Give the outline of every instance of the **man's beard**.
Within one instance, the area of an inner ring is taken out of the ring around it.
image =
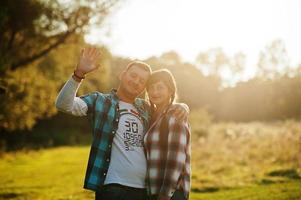
[[[139,94],[137,91],[136,93],[137,89],[136,90],[133,86],[129,85],[127,86],[129,87],[121,87],[123,91],[124,95],[125,95],[129,98],[135,99]],[[134,91],[135,91],[135,92],[131,92]]]

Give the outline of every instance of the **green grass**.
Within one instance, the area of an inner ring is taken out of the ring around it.
[[[193,193],[192,194],[190,199],[199,200],[257,200],[301,200],[301,181],[296,181],[288,180],[287,182],[279,183],[272,183],[265,185],[257,185],[249,186],[234,188],[222,189],[218,189],[213,192]]]
[[[94,194],[86,190],[82,189],[84,175],[87,162],[88,151],[89,151],[87,147],[62,147],[53,149],[25,152],[9,153],[2,156],[0,163],[0,199],[92,199]]]
[[[0,199],[39,199],[43,200],[54,199],[94,199],[94,193],[83,189],[82,187],[89,149],[88,147],[61,147],[52,149],[2,154],[0,162]],[[195,169],[193,175],[193,181],[191,197],[192,200],[208,200],[236,200],[240,199],[255,200],[268,200],[273,199],[286,200],[301,199],[301,180],[297,172],[293,170],[282,170],[266,173],[263,179],[254,179],[257,181],[237,187],[237,182],[232,183],[227,186],[226,181],[232,178],[224,179],[224,184],[218,184],[219,177],[220,173],[231,177],[233,173],[221,171],[214,176],[213,174],[201,174],[202,170]],[[243,177],[243,174],[238,177]]]
[[[261,122],[241,123],[211,123],[210,117],[199,112],[191,113],[192,141],[192,179],[191,200],[301,200],[301,122],[292,120],[288,120],[265,123]],[[0,154],[0,199],[39,199],[43,200],[58,199],[93,199],[95,194],[82,188],[89,151],[89,147],[61,147],[57,148],[39,150],[21,151]]]

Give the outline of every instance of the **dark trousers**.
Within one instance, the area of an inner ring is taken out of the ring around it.
[[[101,190],[96,192],[95,195],[95,200],[146,200],[147,198],[147,193],[146,189],[135,188],[121,185],[119,184],[109,184],[104,186],[103,186]]]
[[[187,200],[183,192],[184,191],[178,190],[176,190],[173,195],[172,194],[171,200]],[[152,195],[150,199],[152,200],[156,200],[158,199],[158,195]]]

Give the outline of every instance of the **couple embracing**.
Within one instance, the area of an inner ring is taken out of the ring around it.
[[[166,69],[152,71],[149,65],[143,62],[137,61],[129,63],[119,76],[120,83],[117,89],[107,93],[93,92],[76,98],[77,91],[86,74],[97,69],[97,61],[101,54],[96,48],[84,48],[81,53],[79,61],[73,74],[60,91],[56,101],[56,106],[60,111],[77,116],[88,116],[92,123],[93,136],[85,179],[84,188],[95,191],[95,200],[143,200],[147,199],[156,200],[185,200],[189,199],[191,169],[190,164],[190,131],[187,119],[189,109],[187,105],[182,103],[175,103],[176,93],[176,83],[172,74]],[[146,88],[148,100],[137,98]]]

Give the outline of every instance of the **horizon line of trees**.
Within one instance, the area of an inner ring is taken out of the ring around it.
[[[180,101],[188,103],[192,109],[205,108],[209,113],[213,115],[215,120],[222,121],[252,121],[263,120],[267,121],[272,120],[281,120],[291,118],[296,119],[300,119],[301,113],[301,64],[296,67],[291,67],[288,62],[288,56],[283,41],[279,40],[275,40],[266,46],[266,47],[260,54],[257,66],[257,72],[255,77],[245,81],[239,82],[233,87],[222,88],[223,81],[220,73],[224,68],[228,68],[234,76],[242,72],[244,65],[245,56],[240,52],[233,57],[229,57],[219,48],[212,50],[208,49],[207,53],[201,53],[202,59],[199,59],[197,64],[193,64],[182,62],[179,56],[174,52],[168,52],[158,57],[153,57],[146,60],[153,66],[158,66],[170,69],[175,76],[178,85]],[[204,66],[213,70],[212,72],[205,76],[199,66]]]

